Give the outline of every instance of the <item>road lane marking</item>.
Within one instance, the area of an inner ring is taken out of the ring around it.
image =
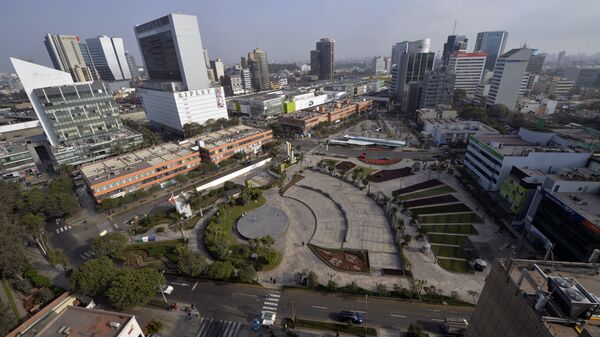
[[[351,310],[358,313],[366,314],[366,311],[355,310]]]
[[[70,225],[69,224],[68,229],[72,229],[72,226]]]
[[[390,316],[400,318],[405,318],[408,316],[394,314],[390,314]]]
[[[280,296],[280,294],[276,294],[270,293],[272,294],[268,294],[270,295],[268,296],[275,297],[279,298]]]
[[[312,308],[321,309],[327,309],[327,307],[319,306],[312,306]]]
[[[277,307],[270,306],[264,305],[262,308],[263,311],[267,310],[268,311],[275,311],[275,312],[277,311]]]
[[[193,286],[192,289],[193,292],[199,283],[199,281],[196,281]]]
[[[182,286],[189,286],[189,284],[185,283],[180,283],[172,282],[172,284]]]
[[[56,232],[57,234],[60,233],[59,229],[56,229]]]
[[[430,320],[440,322],[444,322],[444,320],[442,319],[437,319],[433,318]]]

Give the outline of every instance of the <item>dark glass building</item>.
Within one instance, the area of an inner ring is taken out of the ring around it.
[[[314,75],[318,75],[320,80],[332,80],[334,77],[334,45],[335,41],[328,38],[324,38],[316,43],[316,49],[311,51],[310,55],[311,61],[311,73]]]
[[[475,52],[486,52],[487,56],[485,65],[485,69],[488,70],[493,71],[498,56],[504,53],[504,51],[508,35],[508,33],[504,31],[493,31],[489,32],[481,32],[477,34],[476,43],[474,49]]]

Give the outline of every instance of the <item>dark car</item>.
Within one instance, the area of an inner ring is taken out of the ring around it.
[[[344,322],[348,322],[349,321],[355,324],[359,324],[363,323],[363,316],[361,313],[352,311],[341,311],[339,315],[339,320]]]

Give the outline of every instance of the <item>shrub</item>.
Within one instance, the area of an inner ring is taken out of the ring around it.
[[[209,265],[206,272],[207,276],[217,279],[221,280],[225,280],[231,278],[234,273],[234,268],[230,261],[226,261],[224,262],[220,261],[216,261]]]
[[[163,324],[159,321],[155,320],[151,320],[146,327],[146,334],[154,334],[159,332],[163,328]]]
[[[347,290],[352,293],[358,293],[360,289],[360,288],[356,282],[354,281],[352,281],[352,282],[346,285]]]
[[[50,286],[51,282],[48,278],[40,274],[39,273],[36,269],[30,266],[24,271],[24,276],[32,282],[34,286],[38,288],[42,288]]]
[[[238,277],[242,282],[251,283],[257,279],[257,274],[253,266],[248,264],[246,265],[245,265],[240,269],[238,273]]]
[[[389,296],[389,292],[386,286],[387,285],[381,284],[377,284],[376,289],[377,287],[377,293],[382,296]]]
[[[338,285],[335,281],[331,280],[327,282],[327,288],[331,291],[336,291],[338,287]]]

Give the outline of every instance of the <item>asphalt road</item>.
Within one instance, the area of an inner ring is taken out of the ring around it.
[[[167,296],[168,301],[183,304],[194,304],[203,317],[229,320],[247,323],[259,317],[268,294],[272,293],[280,294],[277,310],[278,325],[284,317],[291,317],[292,305],[295,309],[297,318],[324,321],[336,321],[337,315],[341,310],[350,310],[366,312],[367,326],[398,330],[405,330],[412,322],[431,332],[439,332],[443,321],[447,317],[463,317],[469,319],[473,308],[422,304],[390,299],[370,298],[365,302],[365,297],[341,294],[320,293],[294,289],[285,289],[281,292],[271,290],[255,286],[204,281],[179,277],[173,278],[168,277],[168,283],[174,287],[173,293]]]

